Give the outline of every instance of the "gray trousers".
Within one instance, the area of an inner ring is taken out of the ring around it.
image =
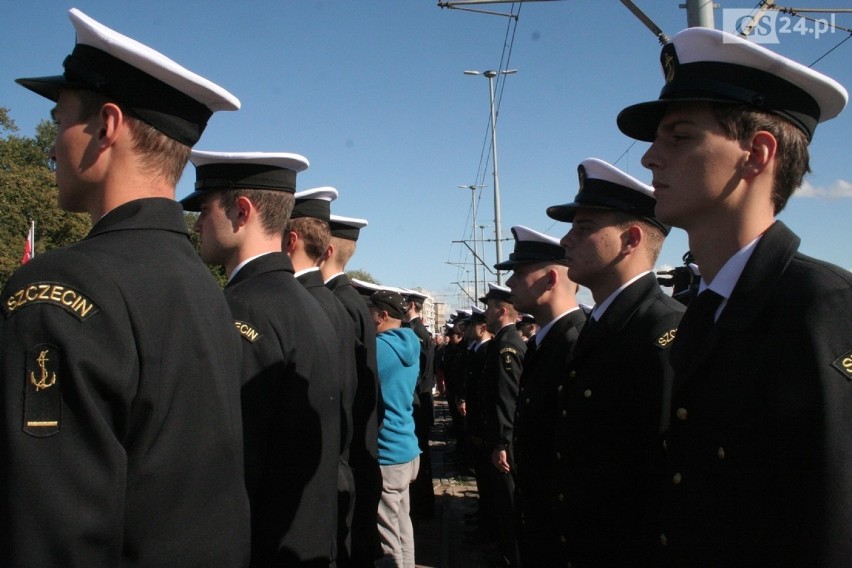
[[[409,486],[417,477],[420,459],[419,455],[412,461],[399,465],[380,466],[383,482],[382,493],[378,508],[378,526],[383,556],[376,564],[376,567],[415,568],[413,527],[410,515],[410,495]]]

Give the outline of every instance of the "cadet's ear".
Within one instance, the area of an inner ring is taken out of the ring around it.
[[[330,243],[327,247],[325,252],[320,258],[320,262],[323,263],[327,261],[333,256],[334,252],[334,245]]]
[[[289,255],[295,252],[296,247],[296,243],[298,239],[298,234],[294,231],[290,231],[285,233],[283,243],[285,250]]]
[[[748,154],[743,166],[742,176],[747,179],[754,178],[765,170],[777,153],[777,141],[771,133],[764,131],[758,131],[752,137],[750,146],[747,150]]]
[[[556,285],[558,281],[558,277],[559,275],[555,268],[549,268],[546,273],[546,290],[552,290]]]
[[[115,143],[119,135],[120,127],[125,124],[125,117],[120,107],[113,103],[106,103],[101,106],[97,116],[99,120],[97,126],[98,130],[97,140],[100,150],[104,150]]]
[[[236,212],[236,216],[235,222],[240,226],[244,226],[255,211],[252,206],[250,199],[244,196],[241,196],[236,199],[233,210]]]
[[[627,254],[633,251],[638,247],[642,240],[644,235],[641,226],[634,224],[628,227],[622,234],[622,253]]]

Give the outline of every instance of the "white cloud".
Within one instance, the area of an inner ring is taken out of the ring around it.
[[[812,198],[831,199],[852,198],[852,182],[846,180],[838,179],[832,184],[826,187],[815,186],[806,180],[801,187],[792,195],[795,197]]]

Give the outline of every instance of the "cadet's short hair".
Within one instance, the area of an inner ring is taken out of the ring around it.
[[[356,242],[352,240],[332,236],[330,241],[334,246],[334,251],[333,256],[336,262],[341,266],[346,266],[356,251]]]
[[[300,217],[295,219],[290,219],[285,228],[285,233],[296,232],[305,243],[305,252],[310,259],[315,261],[322,257],[325,253],[331,238],[330,228],[327,221],[311,217]]]
[[[805,133],[786,120],[776,115],[761,111],[745,105],[713,104],[712,109],[717,121],[730,139],[740,141],[749,138],[759,131],[769,132],[777,140],[776,168],[772,194],[774,210],[776,215],[785,207],[789,198],[796,189],[801,186],[805,174],[810,173],[809,160],[808,139]]]
[[[638,225],[642,227],[647,245],[647,249],[652,262],[656,262],[661,250],[666,236],[662,229],[656,225],[648,221],[625,212],[612,210],[613,220],[613,224],[622,229],[625,229],[631,225]],[[570,269],[568,273],[570,278]]]
[[[218,191],[221,206],[229,212],[235,205],[238,198],[247,197],[258,211],[263,229],[267,234],[283,236],[283,227],[287,224],[295,202],[294,194],[284,191],[252,189],[238,189],[234,190],[224,190]]]
[[[80,111],[79,120],[85,120],[98,113],[104,104],[111,102],[119,107],[125,115],[135,150],[142,155],[142,163],[152,175],[163,176],[171,185],[176,185],[180,179],[190,156],[191,147],[171,138],[138,118],[124,106],[95,91],[80,89],[73,89],[80,101]]]

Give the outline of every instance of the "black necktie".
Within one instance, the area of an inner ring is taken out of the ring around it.
[[[534,334],[527,343],[527,348],[524,357],[525,364],[531,361],[538,348],[538,343]]]
[[[707,288],[691,301],[678,327],[676,339],[672,347],[671,360],[676,370],[684,369],[702,344],[709,340],[715,325],[715,314],[724,297]]]

